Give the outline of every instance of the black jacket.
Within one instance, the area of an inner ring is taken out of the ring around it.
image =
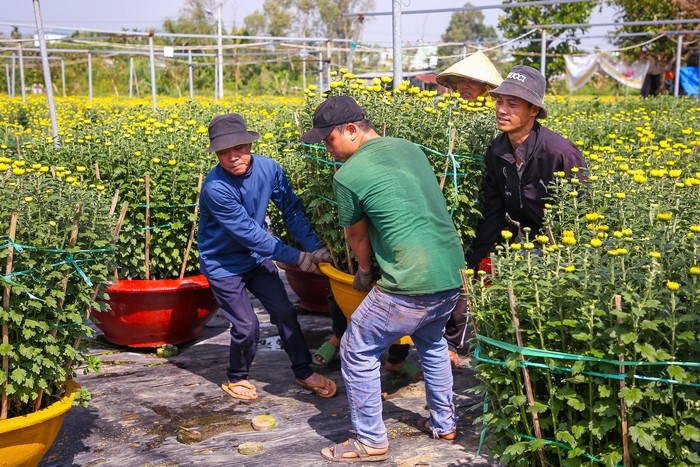
[[[586,164],[578,148],[569,140],[542,126],[536,121],[528,137],[519,147],[517,151],[519,157],[523,162],[519,173],[507,133],[502,133],[494,139],[485,158],[486,171],[482,187],[484,194],[483,217],[478,226],[471,250],[467,256],[467,264],[471,267],[476,266],[489,252],[494,243],[500,239],[500,233],[504,226],[506,213],[513,220],[520,223],[521,229],[529,226],[532,238],[542,228],[545,199],[548,195],[548,189],[554,172],[563,171],[569,178],[573,167],[585,168]],[[583,169],[576,174],[580,180],[584,181],[586,176]]]

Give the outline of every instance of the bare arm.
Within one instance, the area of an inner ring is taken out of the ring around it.
[[[369,271],[371,267],[371,257],[372,249],[369,236],[367,218],[363,217],[360,221],[346,228],[346,231],[350,245],[358,261],[360,269],[364,271]]]

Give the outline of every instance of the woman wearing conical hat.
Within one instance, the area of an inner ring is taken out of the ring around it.
[[[450,88],[453,92],[458,92],[463,99],[469,102],[477,101],[478,96],[489,97],[488,92],[500,85],[503,80],[500,74],[496,68],[486,55],[482,51],[477,51],[446,69],[436,77],[437,84]]]

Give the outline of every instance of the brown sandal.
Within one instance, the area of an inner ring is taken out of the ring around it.
[[[369,454],[363,445],[354,438],[351,438],[344,442],[336,444],[332,447],[321,449],[321,455],[326,459],[335,462],[374,462],[386,460],[388,456],[386,452],[382,454]],[[357,456],[349,457],[342,457],[346,453],[353,453]]]
[[[324,376],[319,374],[321,380],[321,384],[313,384],[307,383],[300,379],[296,379],[296,383],[302,387],[312,390],[315,394],[323,398],[331,398],[336,394],[337,390],[336,384],[330,379]],[[324,389],[331,391],[327,394],[325,394],[320,391]]]
[[[251,396],[234,392],[233,388],[239,387],[250,390],[256,391],[256,388],[253,384],[246,380],[242,380],[235,382],[230,382],[222,384],[221,387],[224,391],[233,397],[237,399],[244,400],[253,400],[259,398],[257,393]]]
[[[438,434],[436,430],[431,430],[429,426],[430,418],[426,417],[420,417],[416,423],[417,428],[424,433],[429,434],[433,438],[449,442],[453,442],[456,440],[457,430],[448,433]]]

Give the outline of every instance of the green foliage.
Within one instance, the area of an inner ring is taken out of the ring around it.
[[[114,256],[111,240],[116,221],[108,215],[110,200],[100,189],[49,177],[47,172],[33,170],[23,161],[14,161],[8,175],[0,178],[0,195],[3,200],[3,208],[0,212],[0,260],[4,272],[12,250],[12,272],[0,277],[9,300],[0,304],[0,321],[8,330],[8,343],[0,346],[0,355],[9,358],[9,368],[0,370],[0,383],[5,383],[11,417],[33,412],[36,399],[42,399],[45,405],[51,396],[62,396],[64,382],[73,376],[77,366],[85,371],[98,369],[99,362],[79,340],[94,333],[86,323],[91,310],[100,310],[102,293],[94,294],[95,287],[102,289],[107,282]],[[17,229],[13,240],[9,236],[12,213],[18,213]],[[0,169],[6,172],[9,159],[0,156]],[[77,241],[73,247],[70,242],[77,227]],[[90,400],[83,391],[82,401]]]
[[[442,182],[444,173],[444,192],[447,205],[466,249],[471,241],[479,214],[477,206],[479,195],[477,182],[483,170],[483,157],[495,131],[495,122],[491,114],[492,102],[484,100],[470,104],[455,95],[444,95],[437,98],[433,91],[421,91],[405,82],[395,92],[391,90],[391,79],[368,81],[356,79],[350,74],[338,75],[334,73],[336,77],[330,84],[331,95],[346,94],[356,99],[367,111],[368,118],[374,122],[376,131],[381,135],[406,139],[422,146],[436,173],[436,179]],[[337,221],[337,214],[332,187],[332,178],[337,167],[323,148],[305,148],[297,138],[285,141],[285,153],[298,156],[281,158],[280,162],[293,180],[301,173],[301,181],[296,185],[310,217],[323,241],[333,253],[336,267],[347,272],[354,271],[349,246]],[[311,126],[314,109],[320,102],[312,91],[307,90],[307,99],[298,112],[302,131],[307,131]],[[451,129],[457,130],[452,151],[459,166],[456,170],[447,155],[450,148]],[[284,233],[277,233],[287,239]]]
[[[648,2],[637,0],[609,0],[616,12],[616,20],[623,22],[631,22],[657,20],[677,20],[680,11],[679,2]],[[652,54],[662,61],[667,61],[674,58],[677,46],[675,41],[661,39],[651,44]],[[620,34],[645,32],[659,34],[664,30],[674,29],[674,26],[665,26],[660,25],[628,26],[622,26],[615,32]],[[638,44],[642,41],[639,36],[625,36],[613,34],[612,42],[618,47],[623,48]],[[628,59],[636,60],[641,50],[639,47],[624,51]],[[651,39],[655,36],[651,34],[645,37],[641,36],[646,40]]]
[[[584,2],[580,3],[508,8],[499,19],[499,29],[507,39],[514,39],[532,30],[527,26],[546,24],[580,24],[587,23],[595,6],[594,2]],[[574,53],[582,35],[585,34],[585,28],[552,28],[546,30],[547,36],[547,53],[555,56],[547,57],[546,72],[547,76],[563,73],[565,69],[563,55]],[[524,39],[526,44],[515,48],[513,53],[516,57],[516,64],[528,65],[540,69],[541,35],[538,31]],[[520,3],[525,0],[512,1],[508,0],[503,3]]]
[[[478,10],[469,10],[465,11],[459,11],[452,13],[449,24],[445,32],[440,39],[445,42],[478,43],[482,45],[489,42],[494,42],[498,39],[498,35],[494,27],[483,25],[484,16],[482,12]],[[462,47],[454,44],[449,46],[442,46],[438,48],[438,55],[442,58],[438,66],[443,67],[455,62],[457,58],[461,57]],[[473,6],[468,1],[463,7]]]

